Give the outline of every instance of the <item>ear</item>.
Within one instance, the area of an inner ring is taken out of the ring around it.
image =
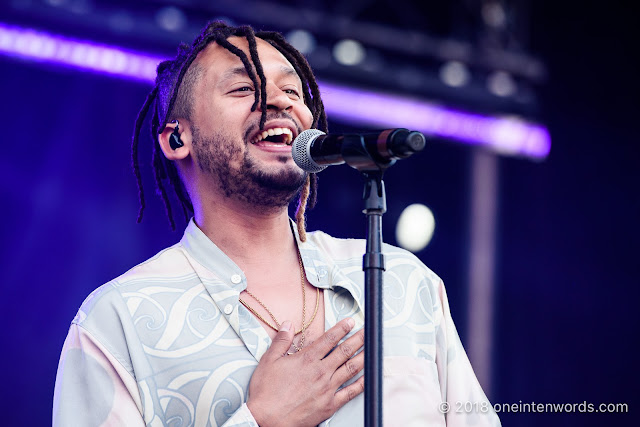
[[[158,137],[160,146],[166,158],[173,161],[182,160],[189,156],[191,148],[191,133],[189,120],[184,119],[179,119],[179,125],[175,122],[168,122],[163,131]],[[178,125],[178,132],[183,145],[175,149],[171,147],[170,138],[176,127]]]

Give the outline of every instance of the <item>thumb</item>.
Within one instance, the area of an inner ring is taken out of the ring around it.
[[[270,359],[276,359],[281,357],[288,352],[292,344],[293,340],[294,334],[292,330],[292,323],[287,320],[282,323],[279,330],[274,338],[270,347],[265,353],[263,357],[267,357]]]

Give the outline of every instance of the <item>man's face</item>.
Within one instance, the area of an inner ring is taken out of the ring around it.
[[[292,160],[290,144],[297,135],[311,126],[312,114],[304,102],[301,81],[290,64],[274,47],[257,38],[258,53],[267,82],[267,119],[263,130],[258,129],[262,110],[250,111],[254,101],[255,88],[239,58],[224,48],[216,44],[209,45],[197,58],[197,64],[206,71],[194,88],[194,109],[192,121],[194,159],[202,173],[213,178],[226,196],[268,209],[286,206],[304,183],[306,175]],[[248,43],[244,38],[232,37],[228,40],[241,49],[250,58]]]

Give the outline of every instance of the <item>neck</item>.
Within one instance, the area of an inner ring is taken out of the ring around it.
[[[226,198],[222,200],[218,199],[210,202],[204,201],[195,207],[194,219],[199,228],[224,252],[242,269],[259,264],[273,263],[275,254],[285,254],[295,250],[295,245],[289,222],[287,206],[265,213],[259,207],[247,206],[243,203]]]

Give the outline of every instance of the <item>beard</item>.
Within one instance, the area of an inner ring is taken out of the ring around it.
[[[244,202],[250,205],[271,211],[275,211],[289,205],[300,191],[307,178],[307,173],[296,167],[284,168],[277,170],[268,170],[260,167],[256,160],[251,157],[248,150],[244,150],[244,155],[240,146],[228,136],[220,134],[211,136],[203,136],[197,127],[194,127],[192,144],[195,156],[200,170],[216,178],[220,189],[226,197]],[[290,159],[286,156],[282,156],[277,159],[284,164]],[[233,167],[239,163],[239,167]]]

